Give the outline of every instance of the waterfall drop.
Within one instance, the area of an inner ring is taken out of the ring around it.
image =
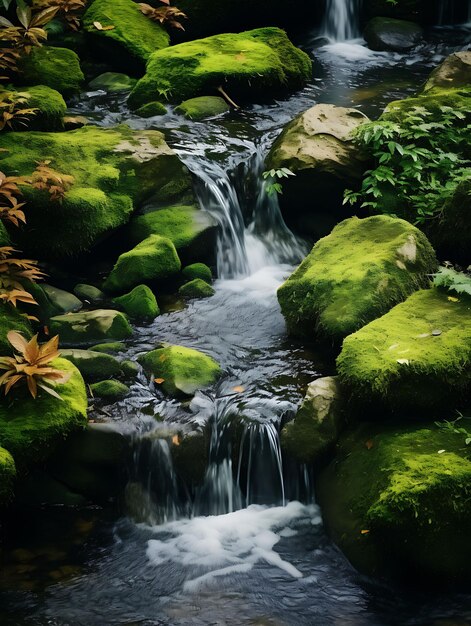
[[[327,0],[325,14],[321,30],[322,35],[335,42],[340,42],[350,40],[360,36],[360,12],[362,0]]]

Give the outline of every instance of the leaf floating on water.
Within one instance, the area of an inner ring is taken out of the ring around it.
[[[431,336],[440,336],[442,333],[442,331],[438,329],[434,330],[433,330],[431,334],[433,335]]]
[[[374,441],[370,439],[371,440],[366,441],[365,444],[365,445],[368,450],[372,449],[374,445]]]
[[[242,386],[236,386],[231,390],[237,393],[241,393],[245,392],[245,388]]]
[[[403,365],[401,364],[408,365],[410,364],[410,361],[407,359],[397,359],[397,363]]]
[[[154,381],[155,383],[160,385],[161,384],[166,381],[165,380],[164,378],[155,378]]]

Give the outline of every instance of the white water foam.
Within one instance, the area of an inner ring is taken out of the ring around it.
[[[192,518],[168,523],[153,528],[156,535],[162,537],[148,541],[147,555],[151,563],[158,566],[166,562],[174,562],[188,570],[184,590],[193,593],[212,583],[219,577],[237,573],[248,573],[257,563],[264,562],[280,569],[293,578],[302,578],[303,574],[295,566],[281,558],[274,548],[281,538],[296,535],[300,528],[321,524],[319,509],[316,505],[304,505],[299,502],[290,502],[284,507],[268,507],[256,505],[224,515]],[[201,573],[202,568],[208,570]]]

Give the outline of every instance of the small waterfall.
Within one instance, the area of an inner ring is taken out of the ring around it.
[[[337,42],[341,42],[356,38],[361,35],[360,26],[360,13],[362,0],[327,0],[326,6],[326,10],[321,30],[321,34],[333,41]]]
[[[471,0],[439,0],[438,11],[438,25],[463,24],[471,24]]]

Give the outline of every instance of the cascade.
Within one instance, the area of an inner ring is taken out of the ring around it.
[[[360,36],[360,13],[362,0],[327,0],[325,13],[321,29],[321,34],[333,41],[338,42],[346,41]]]
[[[471,23],[471,0],[439,0],[438,11],[438,25],[460,24],[465,23]]]

